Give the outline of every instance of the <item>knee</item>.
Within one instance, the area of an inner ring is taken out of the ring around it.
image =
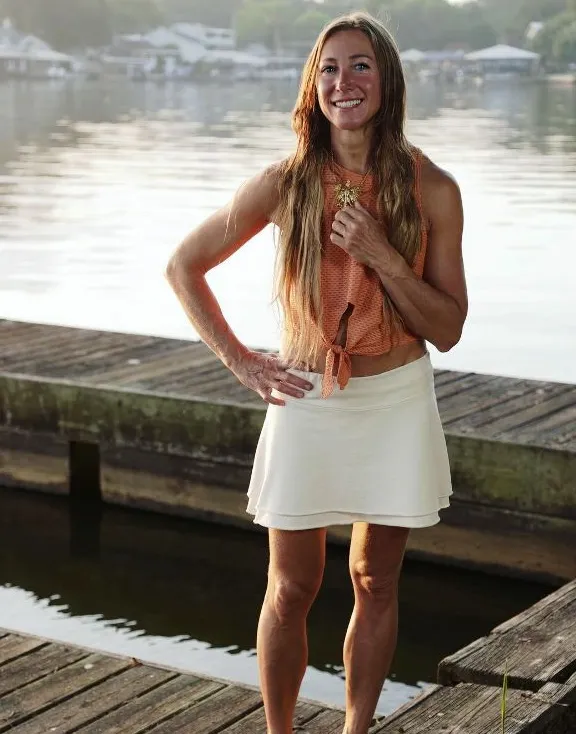
[[[366,560],[359,560],[351,564],[350,571],[357,601],[381,608],[384,608],[397,601],[398,589],[399,569],[388,570],[384,571],[374,569]]]
[[[304,581],[291,579],[284,576],[273,580],[269,587],[268,596],[279,622],[283,624],[305,619],[315,599],[319,589],[320,580],[312,580]]]

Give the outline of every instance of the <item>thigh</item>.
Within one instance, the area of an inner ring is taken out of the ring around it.
[[[408,528],[397,527],[364,523],[355,523],[353,528],[350,549],[350,570],[353,580],[365,578],[370,578],[372,582],[385,584],[398,579],[401,569],[407,541],[410,532]]]
[[[290,531],[273,529],[269,529],[270,563],[269,574],[272,579],[287,579],[303,587],[317,586],[321,583],[325,564],[326,542],[326,528],[317,529]]]

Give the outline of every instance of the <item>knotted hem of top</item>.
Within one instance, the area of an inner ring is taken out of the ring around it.
[[[337,355],[338,357],[338,366],[336,376],[336,381],[342,391],[347,385],[352,373],[351,355],[346,348],[338,344],[331,344],[327,353],[324,373],[322,383],[322,387],[321,398],[327,398],[333,393],[335,380],[334,379],[334,364]]]

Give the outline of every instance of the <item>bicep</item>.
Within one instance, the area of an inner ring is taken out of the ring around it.
[[[425,205],[427,210],[429,224],[428,245],[423,276],[424,280],[430,285],[454,299],[465,317],[467,312],[468,304],[462,249],[463,222],[464,222],[462,201],[458,184],[447,174],[442,172],[441,177],[437,174],[428,186]]]
[[[243,184],[230,202],[205,220],[181,242],[171,260],[186,268],[205,273],[224,261],[269,224],[276,205],[276,177],[274,169],[268,169]]]

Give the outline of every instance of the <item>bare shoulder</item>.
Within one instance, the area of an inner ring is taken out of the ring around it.
[[[247,180],[237,191],[231,206],[232,210],[239,209],[244,212],[248,210],[258,212],[271,221],[278,204],[279,190],[279,183],[282,175],[283,161],[279,161],[271,164]]]
[[[456,178],[448,171],[435,164],[432,160],[424,155],[421,172],[421,187],[423,208],[428,218],[432,220],[439,214],[458,216],[462,208],[461,192]]]

